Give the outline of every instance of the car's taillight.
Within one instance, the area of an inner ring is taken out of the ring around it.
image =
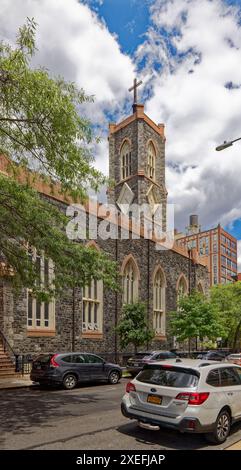
[[[131,392],[136,391],[135,385],[131,382],[128,382],[126,386],[126,391],[127,393]]]
[[[199,393],[193,392],[195,393],[189,392],[182,392],[184,393],[180,393],[175,397],[177,398],[175,399],[188,401],[188,404],[193,405],[200,405],[206,401],[209,396],[209,393],[207,392]]]
[[[57,356],[57,354],[56,354],[53,356],[52,357],[50,361],[50,365],[53,367],[59,367],[59,365],[55,360],[55,359]]]

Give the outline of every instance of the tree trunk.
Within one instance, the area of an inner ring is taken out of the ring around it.
[[[237,326],[235,331],[233,343],[232,350],[232,352],[235,352],[236,350],[237,342],[239,335],[239,333],[241,325],[241,319]]]

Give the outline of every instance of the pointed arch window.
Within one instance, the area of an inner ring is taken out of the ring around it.
[[[129,304],[133,303],[138,300],[138,275],[136,267],[132,259],[130,259],[127,263],[124,269],[123,276],[123,303],[125,304]]]
[[[155,171],[156,157],[156,153],[155,148],[152,142],[151,141],[148,145],[148,158],[147,171],[148,177],[154,180],[155,178]]]
[[[131,174],[131,150],[130,145],[128,141],[125,141],[121,149],[121,179],[124,179],[130,176]]]
[[[201,282],[199,282],[197,287],[197,291],[202,294],[204,294],[204,291],[203,286]]]
[[[164,277],[161,269],[158,269],[154,277],[153,286],[153,328],[157,335],[165,334],[165,295],[166,285]]]
[[[188,294],[188,285],[186,280],[184,276],[181,276],[179,282],[178,281],[177,294],[177,301],[179,302],[180,299],[184,296]]]

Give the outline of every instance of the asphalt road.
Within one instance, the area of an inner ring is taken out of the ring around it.
[[[233,427],[231,435],[223,446],[208,446],[203,436],[182,434],[175,431],[163,429],[158,431],[152,431],[140,428],[136,421],[131,421],[123,417],[120,411],[120,400],[124,392],[127,380],[123,379],[118,385],[95,384],[77,388],[71,391],[47,389],[43,390],[37,387],[33,387],[0,391],[0,450],[12,449],[79,450],[107,450],[111,449],[126,450],[171,450],[176,449],[191,450],[222,449],[229,446],[241,439],[241,423],[237,424]]]

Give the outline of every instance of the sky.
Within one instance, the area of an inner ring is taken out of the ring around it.
[[[52,75],[61,75],[67,80],[74,81],[88,93],[95,96],[94,103],[81,110],[91,119],[102,142],[94,148],[97,168],[108,174],[108,122],[119,121],[131,113],[132,95],[127,91],[136,76],[144,82],[139,91],[139,101],[145,103],[145,111],[155,122],[164,122],[166,135],[166,184],[170,202],[175,204],[175,225],[182,231],[188,223],[189,214],[199,214],[199,220],[203,228],[209,228],[219,223],[239,239],[240,265],[241,271],[241,186],[240,182],[241,168],[241,141],[221,152],[216,152],[215,147],[224,141],[241,137],[241,0],[20,0],[1,0],[0,37],[6,41],[14,43],[16,31],[25,21],[26,17],[34,17],[38,24],[37,33],[37,43],[38,51],[34,59],[34,66],[45,65]]]

